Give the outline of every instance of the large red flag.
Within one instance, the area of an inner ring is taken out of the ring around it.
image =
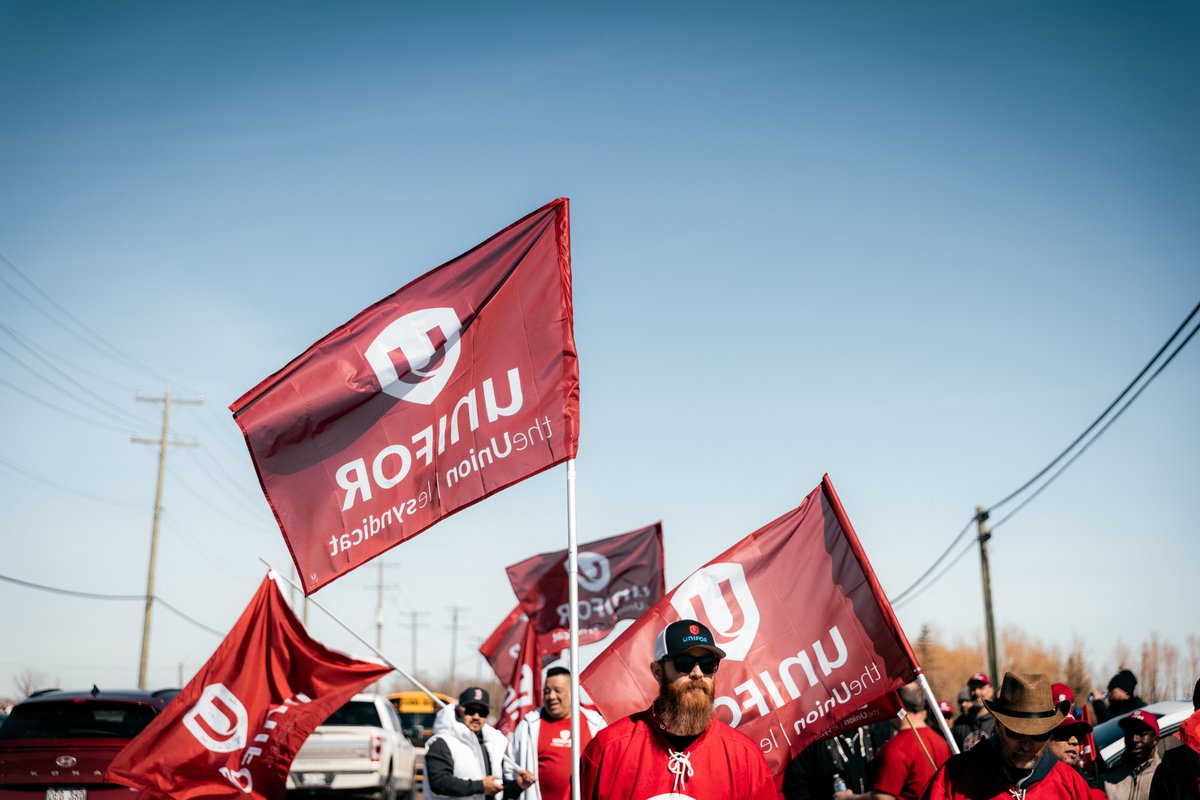
[[[497,727],[504,734],[510,733],[523,715],[541,703],[541,671],[545,663],[555,659],[555,654],[546,654],[540,651],[537,635],[519,606],[512,610],[506,618],[479,648],[479,652],[484,656],[506,690]]]
[[[572,324],[568,200],[560,198],[361,312],[230,406],[244,434],[262,485],[309,594],[443,518],[525,478],[574,457],[578,438],[578,371]]]
[[[638,618],[662,598],[665,589],[661,522],[648,527],[580,546],[577,558],[579,569],[578,585],[579,637],[580,645],[602,640],[620,620]],[[558,652],[569,645],[569,575],[567,569],[568,551],[562,550],[538,555],[507,568],[509,578],[521,606],[538,631],[540,646],[544,652]]]
[[[361,688],[390,673],[390,666],[360,661],[327,648],[310,637],[287,604],[269,573],[247,609],[201,670],[154,720],[118,754],[108,769],[106,780],[139,789],[154,800],[214,798],[276,798],[284,795],[287,773],[296,753],[310,733]]]
[[[612,720],[648,707],[659,691],[648,667],[657,633],[667,624],[679,619],[695,619],[707,625],[727,654],[716,676],[716,713],[759,744],[776,774],[782,772],[791,757],[849,717],[863,712],[865,721],[875,714],[860,711],[864,705],[912,680],[916,660],[827,477],[799,507],[760,529],[699,569],[622,635],[589,666],[580,679],[606,718]]]

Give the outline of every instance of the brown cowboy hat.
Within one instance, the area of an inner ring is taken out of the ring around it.
[[[1062,711],[1057,708],[1052,698],[1050,681],[1045,674],[1023,675],[1006,671],[998,697],[993,701],[985,700],[984,704],[1000,723],[1013,732],[1028,735],[1040,735],[1053,730],[1064,718]]]

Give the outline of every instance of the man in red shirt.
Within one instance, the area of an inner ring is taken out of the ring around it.
[[[1050,752],[1047,745],[1053,731],[1065,717],[1054,703],[1048,678],[1040,674],[1023,675],[1009,672],[1005,676],[997,701],[984,700],[986,707],[996,720],[996,734],[970,750],[951,757],[937,772],[924,795],[925,800],[1089,800],[1089,790],[1083,778]]]
[[[553,667],[547,671],[542,690],[543,706],[523,716],[509,737],[508,757],[505,762],[505,799],[520,797],[524,800],[568,800],[570,796],[571,758],[571,713],[570,672],[562,667]],[[580,749],[585,748],[594,734],[605,726],[604,718],[594,709],[581,706]]]
[[[898,733],[886,742],[877,754],[874,768],[875,776],[870,794],[872,800],[918,800],[930,782],[936,770],[951,757],[951,752],[943,736],[926,724],[926,700],[918,684],[912,683],[901,688],[898,694],[906,714],[904,720],[898,718],[892,722],[898,729]]]
[[[659,696],[649,709],[616,722],[595,735],[581,759],[581,793],[584,800],[649,800],[667,795],[680,800],[774,800],[779,797],[760,746],[714,716],[715,678],[721,659],[725,657],[708,628],[695,620],[680,620],[667,625],[656,639],[650,670],[660,686]]]

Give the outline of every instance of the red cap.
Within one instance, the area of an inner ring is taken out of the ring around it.
[[[950,704],[947,701],[943,700],[938,702],[938,707],[943,716],[947,717],[953,714],[953,710]]]
[[[973,684],[986,685],[990,685],[990,680],[986,674],[981,672],[977,672],[970,677],[967,682],[968,688]]]
[[[1157,718],[1152,714],[1142,709],[1137,709],[1121,719],[1118,725],[1122,730],[1129,731],[1131,727],[1139,723],[1142,725],[1151,729],[1157,738],[1161,732]]]
[[[1052,699],[1056,705],[1062,702],[1067,701],[1073,704],[1075,699],[1072,689],[1067,685],[1063,683],[1053,683],[1051,687]]]

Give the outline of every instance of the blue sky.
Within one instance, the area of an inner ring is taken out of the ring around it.
[[[0,320],[90,389],[70,386],[3,333],[0,345],[59,384],[56,390],[5,356],[0,376],[39,400],[0,384],[4,576],[103,595],[144,593],[156,453],[128,435],[156,436],[158,408],[133,395],[204,394],[205,406],[175,408],[172,429],[201,446],[170,453],[158,577],[159,595],[209,628],[228,629],[262,577],[259,556],[282,566],[287,558],[226,405],[359,310],[553,198],[570,196],[583,412],[578,474],[581,542],[664,521],[668,585],[797,503],[828,471],[888,592],[900,592],[942,551],[979,505],[994,503],[1039,469],[1102,411],[1200,299],[1200,154],[1194,143],[1200,117],[1200,11],[1185,3],[640,4],[0,2],[0,254],[125,357],[111,358],[62,330],[62,314],[0,262]],[[1098,673],[1110,669],[1117,638],[1134,645],[1154,630],[1177,644],[1196,631],[1184,594],[1194,560],[1200,365],[1194,343],[1060,480],[995,534],[991,546],[997,621],[1064,647],[1079,636]],[[472,650],[513,604],[503,567],[565,544],[565,481],[559,468],[474,507],[387,554],[384,647],[403,666],[412,662],[407,614],[424,610],[417,665],[447,669],[451,606],[462,606],[457,675],[484,675]],[[0,695],[11,693],[12,675],[31,668],[69,687],[135,683],[142,617],[138,603],[67,598],[0,582]],[[898,613],[913,639],[924,622],[970,640],[983,630],[977,559],[973,555]],[[170,685],[200,666],[218,639],[156,608],[150,683]],[[364,568],[316,597],[373,639],[375,568]],[[363,650],[314,612],[313,631],[334,645]]]

